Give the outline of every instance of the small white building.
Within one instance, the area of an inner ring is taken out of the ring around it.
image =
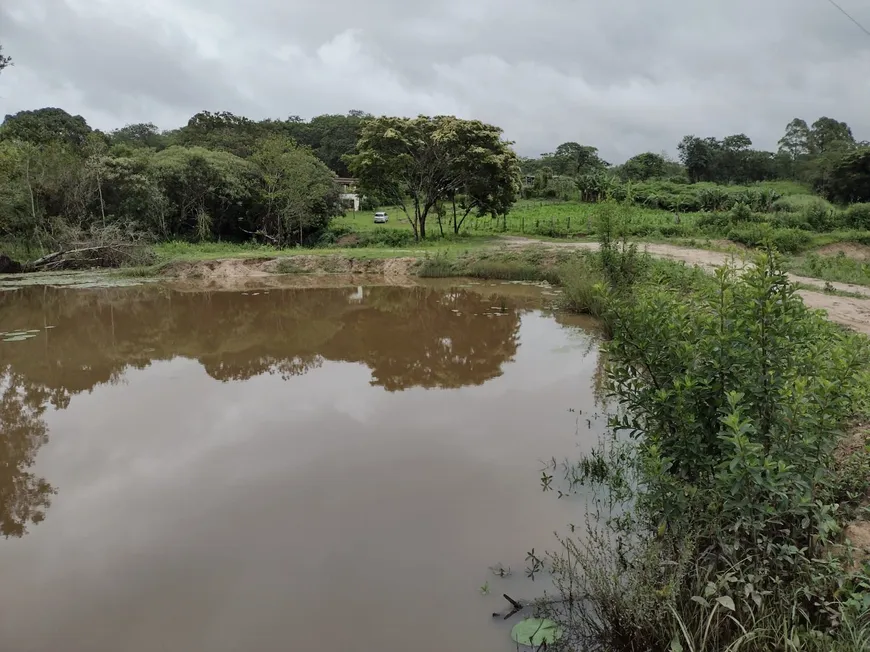
[[[340,199],[343,205],[344,203],[352,204],[354,212],[358,212],[360,209],[360,197],[356,189],[357,179],[337,177],[336,182],[340,190]]]

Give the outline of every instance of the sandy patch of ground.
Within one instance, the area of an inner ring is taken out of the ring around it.
[[[245,278],[261,278],[277,274],[371,274],[387,276],[408,276],[419,261],[415,258],[363,259],[337,255],[297,255],[279,258],[236,258],[172,263],[162,270],[162,275],[182,280],[200,279],[207,280]]]
[[[163,274],[182,280],[201,279],[209,280],[264,277],[276,273],[277,259],[273,258],[234,258],[202,261],[178,262],[170,264],[162,270]]]
[[[277,274],[261,276],[222,278],[198,278],[170,279],[162,281],[162,285],[181,292],[224,291],[263,291],[285,289],[353,287],[360,285],[373,286],[390,286],[411,287],[420,283],[415,275],[342,274],[304,274]]]
[[[870,260],[870,246],[853,243],[837,243],[826,245],[813,252],[823,256],[835,256],[841,253],[847,257],[862,261],[866,261]]]

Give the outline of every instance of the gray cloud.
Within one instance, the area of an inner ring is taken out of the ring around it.
[[[859,138],[870,138],[870,85],[870,39],[825,0],[737,0],[703,3],[692,0],[544,0],[511,4],[496,0],[360,1],[198,0],[4,0],[0,9],[0,42],[17,63],[0,76],[0,114],[44,106],[60,106],[104,130],[146,119],[168,129],[182,124],[198,109],[227,110],[257,118],[342,112],[354,107],[379,114],[453,113],[501,125],[522,154],[538,154],[568,139],[595,145],[612,162],[641,151],[672,151],[685,133],[720,136],[745,131],[758,146],[773,148],[790,118],[799,116],[811,121],[824,114],[848,121]],[[870,6],[860,0],[840,0],[846,10],[870,27]]]

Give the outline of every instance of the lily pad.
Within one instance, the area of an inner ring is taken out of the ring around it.
[[[543,643],[552,644],[561,637],[562,631],[555,622],[549,619],[530,618],[517,623],[511,631],[511,639],[520,645],[529,646],[535,648],[540,647]]]

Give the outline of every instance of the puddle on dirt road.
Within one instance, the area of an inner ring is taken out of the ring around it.
[[[448,650],[511,651],[510,625],[490,616],[507,606],[500,593],[528,599],[540,595],[544,585],[524,578],[526,550],[553,547],[553,531],[582,518],[582,507],[540,491],[541,459],[573,457],[594,443],[582,420],[595,407],[590,388],[598,360],[587,321],[563,321],[540,309],[540,290],[510,286],[455,287],[456,283],[423,287],[359,287],[231,292],[180,292],[159,286],[89,290],[26,288],[0,295],[0,332],[32,335],[0,343],[0,533],[10,536],[0,544],[0,649],[22,652],[275,651],[280,650],[444,652]],[[487,569],[499,562],[514,574],[502,580]]]

